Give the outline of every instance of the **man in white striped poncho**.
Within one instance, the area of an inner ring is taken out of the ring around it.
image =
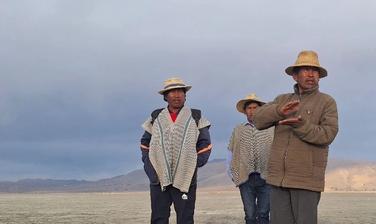
[[[267,129],[262,131],[255,129],[253,122],[253,117],[255,109],[264,104],[255,94],[250,94],[244,99],[240,100],[237,104],[237,110],[246,115],[247,120],[246,122],[235,127],[231,137],[228,149],[229,151],[228,161],[229,169],[229,174],[235,184],[239,188],[244,208],[246,224],[262,224],[269,223],[269,186],[265,181],[267,173],[267,163],[270,149],[274,133],[274,128]]]
[[[185,106],[186,92],[192,87],[187,85],[179,78],[170,78],[165,81],[163,90],[158,92],[164,96],[164,99],[168,104],[167,108],[158,109],[152,112],[151,117],[144,122],[143,127],[145,131],[141,139],[142,159],[144,163],[144,168],[150,182],[151,210],[152,208],[151,221],[152,224],[168,224],[169,220],[171,203],[173,203],[176,213],[176,219],[178,224],[193,224],[197,181],[197,167],[201,167],[207,163],[212,148],[210,138],[209,130],[210,122],[201,116],[201,111],[196,109],[191,109]]]

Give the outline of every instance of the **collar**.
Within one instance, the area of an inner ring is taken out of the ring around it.
[[[176,112],[174,112],[170,111],[168,107],[167,108],[171,118],[173,122],[175,122],[179,113],[182,109],[184,106],[182,107]]]
[[[182,109],[184,106],[184,105],[176,112],[171,112],[168,106],[167,107],[168,112],[171,114],[179,114]]]
[[[317,86],[311,89],[305,90],[301,93],[299,91],[299,87],[297,83],[293,85],[295,86],[293,87],[294,89],[295,94],[300,95],[308,95],[312,93],[317,92],[319,88],[319,86]]]
[[[247,121],[243,123],[243,126],[248,126],[255,127],[253,123],[248,121]]]

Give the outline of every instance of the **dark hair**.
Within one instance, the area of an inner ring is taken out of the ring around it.
[[[298,74],[301,68],[302,67],[294,67],[292,71],[293,74]]]
[[[320,71],[318,67],[312,66],[299,66],[297,67],[293,67],[292,73],[294,74],[298,74],[301,68],[302,69],[304,67],[310,67],[315,70],[317,70],[320,74]]]
[[[171,89],[171,90],[166,91],[163,93],[163,97],[164,101],[168,102],[167,101],[167,97],[166,99],[168,93],[173,90],[175,89]],[[186,89],[184,88],[179,88],[177,89],[182,89],[184,93],[185,95],[186,93]]]
[[[244,112],[248,106],[252,103],[257,103],[259,107],[260,106],[261,106],[263,105],[259,102],[255,101],[249,101],[245,102],[245,103],[243,107]]]

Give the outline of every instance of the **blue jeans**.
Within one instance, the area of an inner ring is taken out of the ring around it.
[[[270,199],[269,195],[270,189],[270,185],[266,184],[265,180],[261,178],[259,173],[251,173],[248,180],[244,183],[239,186],[241,197],[243,203],[245,215],[246,224],[269,224]]]

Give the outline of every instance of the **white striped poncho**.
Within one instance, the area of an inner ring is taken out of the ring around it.
[[[152,135],[149,147],[149,156],[151,163],[156,171],[163,192],[166,186],[171,185],[183,192],[188,192],[190,184],[196,168],[197,160],[197,156],[196,145],[199,134],[199,129],[210,125],[209,121],[202,117],[201,118],[197,127],[196,123],[191,114],[191,109],[187,107],[183,107],[179,113],[174,123],[167,108],[163,109],[155,120],[152,126],[150,117],[143,125],[145,130],[152,134]]]
[[[231,162],[230,169],[232,176],[233,181],[237,187],[238,186],[247,181],[250,173],[255,172],[260,173],[262,178],[265,179],[267,175],[267,164],[270,152],[270,148],[273,140],[274,134],[274,127],[264,130],[259,130],[252,126],[246,123],[243,124],[239,125],[234,129],[232,134],[228,148],[232,153],[232,158]]]

